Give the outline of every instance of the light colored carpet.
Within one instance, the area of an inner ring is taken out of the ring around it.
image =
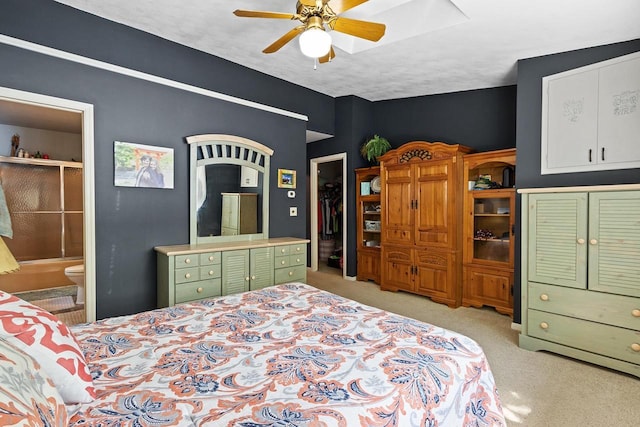
[[[545,352],[531,352],[518,347],[518,332],[511,329],[512,319],[489,308],[478,309],[461,307],[453,309],[441,304],[434,303],[428,298],[407,293],[381,291],[375,283],[343,280],[340,275],[308,271],[308,283],[313,286],[366,304],[462,333],[478,342],[483,348],[489,361],[501,398],[505,416],[510,426],[578,427],[623,427],[640,425],[640,379],[626,374]]]

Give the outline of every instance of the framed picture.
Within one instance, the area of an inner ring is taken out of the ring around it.
[[[278,188],[285,188],[296,189],[296,171],[283,169],[278,169]]]
[[[174,189],[174,150],[169,148],[132,143],[126,142],[114,141],[114,185],[128,187],[141,187],[167,189]]]

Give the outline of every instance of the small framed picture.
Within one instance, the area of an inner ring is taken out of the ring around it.
[[[370,190],[371,190],[370,186],[370,182],[361,182],[361,187],[360,192],[361,190],[361,195],[364,196],[370,195]]]
[[[126,187],[142,187],[166,189],[174,189],[174,151],[170,148],[118,141],[114,141],[114,185]]]
[[[283,188],[296,189],[296,170],[278,169],[278,187]]]

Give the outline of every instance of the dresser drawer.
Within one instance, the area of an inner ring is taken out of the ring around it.
[[[275,249],[275,256],[278,256],[289,255],[290,251],[290,245],[280,245],[282,246],[277,246]]]
[[[290,264],[290,256],[278,256],[276,257],[275,258],[274,265],[276,269],[281,268],[285,268],[289,266]]]
[[[208,266],[204,266],[199,268],[199,279],[204,280],[216,278],[220,278],[221,276],[221,265],[212,265]]]
[[[306,266],[294,266],[292,267],[284,268],[275,270],[275,283],[278,284],[296,281],[304,281],[306,278]]]
[[[199,265],[202,266],[216,264],[220,264],[221,262],[221,252],[210,252],[208,253],[204,253],[199,255]]]
[[[199,267],[192,267],[186,268],[176,269],[174,273],[174,279],[176,284],[183,283],[191,282],[200,280]]]
[[[175,256],[175,269],[184,268],[198,266],[199,264],[199,254],[191,254],[189,255],[179,255]]]
[[[290,258],[289,265],[292,266],[302,265],[306,265],[306,254],[304,253],[300,253],[294,254],[292,253],[289,258]]]
[[[306,244],[295,244],[289,246],[289,254],[292,255],[306,255]]]
[[[527,334],[533,337],[552,342],[633,363],[640,364],[640,331],[621,328],[535,310],[527,310]]]
[[[528,308],[574,317],[631,329],[640,330],[640,299],[636,298],[572,288],[529,282],[528,287]]]
[[[206,280],[176,285],[175,290],[175,303],[182,303],[221,295],[221,278]]]

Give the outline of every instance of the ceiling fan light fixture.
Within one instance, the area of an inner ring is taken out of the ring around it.
[[[305,56],[313,58],[319,58],[327,55],[331,49],[332,41],[331,37],[323,28],[311,27],[306,30],[300,35],[299,40],[300,49]]]

